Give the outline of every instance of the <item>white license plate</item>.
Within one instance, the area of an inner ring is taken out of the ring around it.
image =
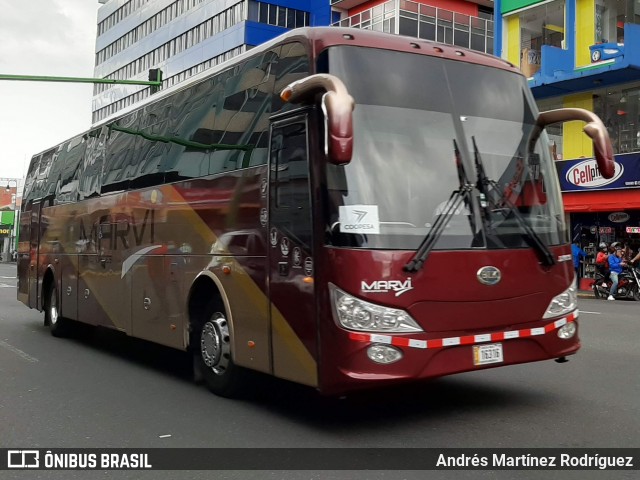
[[[483,365],[503,362],[503,351],[501,342],[496,344],[478,345],[473,346],[474,365]]]

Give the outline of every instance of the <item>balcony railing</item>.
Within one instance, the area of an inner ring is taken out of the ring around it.
[[[337,26],[367,29],[431,40],[487,53],[493,54],[494,32],[494,22],[489,20],[418,3],[410,0],[389,0],[389,1],[331,24]]]

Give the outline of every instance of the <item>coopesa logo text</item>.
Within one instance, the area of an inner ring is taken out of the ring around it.
[[[624,169],[622,165],[616,162],[614,165],[614,174],[612,178],[606,179],[602,176],[599,170],[595,159],[590,159],[579,162],[568,170],[566,174],[566,180],[570,183],[579,187],[590,188],[598,187],[610,184],[617,180],[622,176]]]

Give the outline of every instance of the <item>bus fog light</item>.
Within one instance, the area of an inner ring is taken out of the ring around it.
[[[564,325],[558,330],[557,334],[559,338],[564,339],[568,339],[572,338],[575,334],[577,329],[575,322],[571,322]]]
[[[372,344],[367,350],[367,354],[369,358],[373,361],[377,363],[384,364],[390,364],[395,362],[401,359],[403,355],[401,351],[394,347],[386,345],[380,344]]]

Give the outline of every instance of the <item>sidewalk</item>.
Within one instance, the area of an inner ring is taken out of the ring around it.
[[[592,285],[594,281],[593,279],[585,278],[581,278],[579,283],[577,296],[580,298],[595,298],[595,296],[592,289]]]
[[[578,290],[577,296],[579,297],[577,298],[588,298],[593,299],[596,297],[595,296],[592,290]]]

